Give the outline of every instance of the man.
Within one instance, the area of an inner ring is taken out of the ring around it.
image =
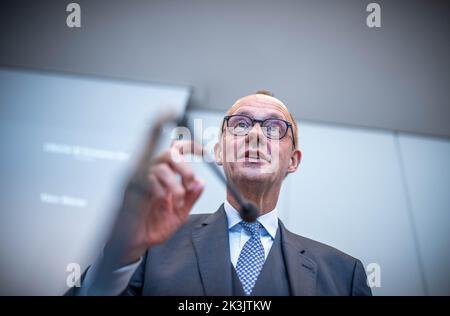
[[[121,267],[109,275],[110,282],[105,294],[152,295],[372,295],[366,283],[366,274],[360,261],[333,248],[289,232],[278,218],[277,203],[282,183],[288,174],[296,171],[302,158],[298,145],[297,124],[285,105],[267,92],[258,92],[238,100],[229,110],[223,121],[219,140],[214,149],[216,163],[223,166],[227,179],[247,201],[253,202],[259,212],[256,222],[244,222],[241,218],[237,201],[227,191],[226,200],[214,214],[188,215],[192,207],[201,194],[204,186],[203,181],[197,178],[184,158],[185,153],[202,151],[199,145],[176,142],[165,152],[153,160],[148,177],[149,188],[145,200],[131,216],[132,236],[121,262]],[[85,275],[81,287],[76,293],[80,295],[89,294],[91,288],[95,287],[95,275],[99,264],[94,264]]]

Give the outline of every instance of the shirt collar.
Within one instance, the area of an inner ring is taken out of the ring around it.
[[[258,217],[257,220],[264,228],[267,233],[274,239],[278,228],[278,212],[276,207],[271,211]],[[228,225],[229,230],[234,228],[238,224],[242,221],[242,219],[238,211],[225,199],[224,206],[225,212],[227,217]]]

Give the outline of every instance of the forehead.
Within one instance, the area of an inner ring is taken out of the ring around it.
[[[286,120],[288,119],[286,114],[282,107],[275,101],[277,99],[271,100],[273,98],[267,98],[256,96],[249,96],[238,101],[234,110],[231,114],[244,114],[251,115],[255,118],[270,117],[278,118]]]

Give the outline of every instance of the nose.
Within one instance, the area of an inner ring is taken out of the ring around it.
[[[260,123],[259,122],[255,122],[254,126],[252,127],[247,136],[247,142],[249,143],[253,143],[257,145],[261,143],[265,143],[265,139],[266,140]]]

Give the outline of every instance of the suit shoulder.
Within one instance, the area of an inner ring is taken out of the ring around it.
[[[325,244],[287,231],[286,236],[290,243],[295,245],[296,249],[302,249],[300,252],[302,255],[316,266],[318,272],[318,290],[325,295],[371,295],[371,291],[365,282],[367,279],[364,267],[360,260],[331,246]]]
[[[192,226],[194,226],[202,222],[208,217],[212,215],[212,213],[202,213],[200,214],[190,214],[188,218],[188,220],[185,225]]]
[[[336,263],[336,260],[353,265],[360,260],[336,248],[321,242],[299,235],[294,233],[287,230],[288,235],[290,240],[303,247],[307,254],[317,261],[328,261],[332,260]]]

